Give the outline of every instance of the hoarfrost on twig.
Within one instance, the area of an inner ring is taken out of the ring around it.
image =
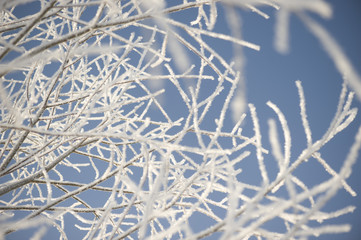
[[[355,211],[352,205],[330,212],[322,212],[322,207],[343,187],[352,197],[357,195],[347,181],[357,158],[361,143],[361,127],[340,170],[336,170],[320,152],[323,147],[353,122],[358,111],[351,106],[354,94],[346,89],[348,85],[360,97],[360,78],[338,44],[324,28],[306,14],[310,11],[327,18],[333,14],[326,1],[212,0],[181,1],[177,2],[137,0],[68,1],[58,0],[35,2],[24,0],[0,2],[0,197],[0,237],[36,227],[33,239],[45,238],[49,228],[56,229],[61,239],[71,239],[73,229],[69,230],[69,218],[85,239],[197,239],[212,235],[224,239],[300,239],[323,234],[347,232],[351,227],[346,224],[330,225],[322,222]],[[301,81],[296,81],[299,98],[300,115],[306,143],[298,156],[293,151],[292,124],[280,107],[270,101],[266,103],[274,112],[278,120],[270,119],[268,123],[270,149],[268,149],[260,115],[253,104],[247,104],[246,79],[246,59],[244,48],[259,51],[262,47],[243,38],[240,11],[249,10],[266,19],[271,18],[264,7],[277,9],[275,37],[275,49],[285,54],[292,47],[289,42],[289,18],[295,13],[319,40],[345,79],[334,118],[322,137],[316,141],[306,110],[306,99]],[[310,159],[322,166],[329,178],[312,186],[295,174],[296,169]],[[231,62],[213,41],[223,41],[235,52]],[[16,10],[26,6],[38,8],[36,13],[18,18]],[[230,29],[230,34],[218,32],[217,21],[223,21]],[[196,218],[205,219],[203,230],[193,227]],[[286,228],[273,228],[266,225],[279,220]],[[245,177],[248,173],[259,177],[259,181]],[[251,173],[253,164],[258,169]],[[276,174],[270,171],[273,164]],[[276,161],[269,161],[271,154]]]

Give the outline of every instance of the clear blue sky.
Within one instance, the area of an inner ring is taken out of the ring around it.
[[[249,49],[244,50],[246,58],[246,77],[247,97],[249,102],[255,104],[263,133],[264,143],[267,147],[268,132],[267,123],[268,118],[277,118],[266,104],[269,100],[278,105],[287,118],[293,140],[292,154],[293,160],[299,155],[306,144],[305,136],[299,114],[299,100],[295,80],[301,80],[304,89],[307,105],[307,112],[314,141],[320,139],[327,129],[335,113],[342,84],[342,76],[336,69],[332,61],[324,51],[316,38],[307,30],[305,26],[296,16],[292,16],[290,26],[290,52],[284,56],[274,51],[274,14],[276,10],[269,8],[261,8],[272,17],[267,20],[252,12],[242,12],[243,39],[262,46],[260,52]],[[314,15],[310,15],[325,27],[342,47],[359,74],[361,74],[361,27],[361,2],[356,0],[333,0],[328,2],[333,6],[333,17],[329,19],[323,19]],[[360,159],[354,167],[353,173],[347,181],[359,195],[352,198],[345,190],[341,189],[336,197],[329,202],[322,210],[333,211],[353,204],[358,207],[354,213],[343,216],[334,221],[326,221],[325,223],[332,224],[340,222],[354,224],[350,233],[336,235],[325,235],[316,239],[341,239],[356,240],[361,238],[361,230],[358,226],[361,221],[361,178],[358,174],[361,170],[361,164]],[[338,171],[349,150],[361,121],[360,113],[352,124],[343,132],[325,146],[321,153],[333,169]],[[294,174],[302,179],[309,186],[313,186],[329,176],[318,163],[310,161],[300,166]],[[214,46],[217,50],[231,58],[233,52],[229,45],[225,45],[217,41]],[[220,20],[216,25],[215,32],[228,33],[227,27],[222,20],[224,12],[220,12]],[[265,157],[265,162],[271,171],[275,164],[272,157]],[[243,177],[248,178],[260,177],[253,172],[242,171]],[[359,101],[355,98],[353,106],[361,110]],[[216,105],[215,110],[221,107]],[[177,107],[176,113],[180,114]],[[212,126],[212,120],[208,123]]]
[[[300,126],[297,90],[294,83],[295,80],[301,80],[304,90],[307,103],[308,115],[314,139],[320,138],[327,128],[335,112],[336,106],[342,83],[342,77],[336,70],[332,62],[321,48],[319,43],[296,17],[293,17],[290,25],[291,33],[291,49],[289,54],[284,56],[278,54],[274,51],[272,43],[274,22],[272,18],[268,21],[258,18],[252,14],[248,14],[245,18],[243,24],[245,28],[244,37],[261,45],[261,53],[246,51],[247,59],[247,76],[248,98],[250,102],[254,102],[259,110],[262,109],[264,115],[263,124],[265,130],[267,118],[272,117],[272,113],[264,103],[270,100],[278,105],[289,119],[290,128],[294,130],[293,146],[294,154],[299,154],[297,145],[303,145],[305,140],[301,130],[296,126]],[[331,20],[320,20],[341,46],[352,62],[358,73],[361,74],[361,27],[361,2],[357,0],[333,0],[328,2],[332,3],[334,14]],[[354,224],[351,232],[343,235],[325,236],[318,239],[341,239],[356,240],[361,238],[361,229],[359,228],[361,220],[361,177],[359,173],[361,169],[360,157],[348,182],[359,195],[355,198],[351,197],[346,191],[340,190],[339,194],[324,208],[330,210],[340,208],[346,204],[358,206],[355,212],[339,218],[340,220]],[[334,169],[338,170],[349,149],[350,145],[361,122],[360,111],[358,116],[350,127],[329,143],[321,154]],[[317,180],[322,169],[317,167],[306,167],[297,172],[309,179],[310,183]],[[356,98],[353,105],[361,110],[359,101]]]

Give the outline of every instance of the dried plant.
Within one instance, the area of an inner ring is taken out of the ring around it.
[[[312,236],[350,231],[349,224],[328,225],[321,222],[354,211],[352,205],[335,212],[323,212],[322,208],[342,187],[351,195],[357,195],[346,181],[357,158],[361,142],[360,129],[340,171],[333,170],[320,153],[320,149],[353,121],[357,112],[351,105],[354,93],[347,91],[348,86],[361,98],[360,78],[337,44],[323,27],[309,17],[308,11],[330,18],[330,6],[324,1],[244,0],[192,0],[176,1],[148,0],[49,0],[37,2],[26,0],[1,1],[0,46],[0,160],[0,235],[2,239],[18,231],[32,229],[33,239],[40,239],[56,228],[59,239],[73,239],[76,229],[86,239],[198,239],[210,236],[221,239],[306,239]],[[263,146],[267,133],[261,132],[256,107],[246,101],[243,48],[250,48],[257,51],[260,47],[244,40],[238,24],[240,11],[250,10],[268,19],[263,7],[276,9],[275,48],[282,53],[288,50],[288,23],[290,14],[296,14],[320,41],[340,71],[346,75],[335,117],[321,139],[313,139],[306,112],[306,101],[300,80],[295,83],[299,93],[300,115],[306,137],[304,150],[296,158],[291,153],[291,135],[286,118],[280,109],[272,102],[266,103],[274,112],[277,120],[269,120],[269,150]],[[294,169],[310,159],[318,161],[330,175],[329,179],[310,187],[294,174]],[[229,42],[235,53],[232,61],[216,51],[211,43],[214,39]],[[251,163],[257,163],[260,179],[256,184],[241,177]],[[217,33],[214,29],[220,11],[224,12],[226,24],[231,30],[229,35]],[[264,155],[273,156],[277,175],[271,176],[264,162]],[[25,6],[36,9],[34,13],[18,17],[16,10]],[[203,230],[197,231],[194,227],[194,222],[200,214],[205,220]],[[234,121],[231,130],[226,130],[225,123],[230,117]],[[213,104],[222,104],[218,112],[210,112]],[[276,220],[284,226],[273,227],[267,224]],[[176,110],[165,106],[169,101]]]

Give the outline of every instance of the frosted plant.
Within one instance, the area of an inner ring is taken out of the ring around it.
[[[41,239],[53,234],[61,239],[198,239],[210,236],[221,239],[303,239],[324,234],[348,232],[350,228],[349,224],[331,225],[323,222],[353,211],[352,205],[333,212],[323,211],[323,207],[341,187],[353,196],[357,195],[347,181],[357,157],[361,142],[361,129],[357,134],[354,142],[339,171],[334,170],[320,154],[322,148],[353,121],[357,111],[351,107],[354,93],[347,91],[348,86],[361,98],[360,78],[341,49],[323,27],[307,15],[309,11],[324,17],[331,17],[331,7],[324,1],[199,0],[195,1],[127,0],[52,0],[42,1],[16,0],[1,1],[0,48],[0,132],[0,204],[1,238],[23,232],[34,239]],[[300,116],[305,135],[305,147],[299,155],[291,154],[291,134],[286,117],[273,102],[266,103],[274,113],[275,119],[269,120],[269,133],[261,132],[256,106],[246,101],[243,48],[259,50],[260,46],[244,40],[239,25],[239,11],[250,10],[262,17],[269,18],[262,7],[276,9],[275,48],[281,52],[288,52],[288,24],[290,15],[297,14],[320,41],[345,78],[335,115],[328,129],[320,139],[314,139],[307,116],[306,101],[301,82],[296,82],[299,98]],[[329,179],[310,186],[294,174],[295,169],[309,160],[318,161],[329,175]],[[213,40],[229,42],[235,53],[232,62],[215,49],[212,44]],[[218,33],[214,30],[221,10],[226,16],[225,20],[231,31],[230,35]],[[260,177],[257,184],[241,177],[253,163],[257,166],[254,174]],[[271,175],[264,160],[266,156],[273,156],[277,175]],[[193,227],[201,215],[204,227],[200,231]],[[30,11],[24,17],[17,14],[18,9]],[[230,131],[225,125],[231,117],[233,121]],[[268,138],[271,146],[267,149],[263,144]],[[216,112],[212,106],[220,103],[221,107]]]

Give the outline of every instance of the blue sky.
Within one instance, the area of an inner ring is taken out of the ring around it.
[[[269,100],[277,104],[284,113],[289,123],[293,140],[292,157],[296,158],[306,143],[299,114],[299,101],[295,81],[300,80],[303,86],[307,103],[307,112],[314,140],[319,139],[327,129],[335,113],[338,99],[342,84],[342,77],[320,45],[317,39],[308,31],[303,23],[297,17],[292,16],[290,26],[290,53],[283,55],[276,52],[273,45],[274,33],[274,9],[268,8],[264,9],[272,18],[267,20],[253,13],[245,11],[241,13],[244,39],[261,46],[260,52],[249,49],[244,50],[246,61],[245,74],[248,101],[255,105],[260,119],[261,128],[265,135],[264,139],[267,139],[267,119],[277,117],[265,103]],[[333,7],[333,19],[325,20],[312,15],[316,19],[321,22],[343,48],[359,74],[361,73],[361,32],[360,28],[361,18],[361,3],[357,0],[334,0],[329,1]],[[354,213],[340,217],[337,221],[354,224],[351,232],[342,235],[324,236],[318,239],[342,239],[357,240],[361,234],[361,230],[357,225],[361,220],[361,178],[358,173],[361,169],[361,163],[359,160],[354,167],[353,173],[347,182],[359,193],[357,197],[352,197],[341,188],[338,195],[327,204],[324,209],[330,211],[339,209],[347,205],[354,205],[358,207]],[[321,154],[335,170],[339,170],[353,140],[355,134],[361,123],[361,116],[358,116],[348,128],[333,140],[329,142]],[[309,162],[301,166],[295,174],[311,185],[327,177],[324,170],[317,164]],[[224,46],[222,42],[215,42],[215,47],[227,58],[232,58],[232,50],[229,44]],[[182,115],[181,108],[174,105],[171,98],[165,97],[165,107],[175,115]],[[220,21],[216,24],[215,31],[228,33],[223,20],[224,16],[220,15]],[[273,159],[265,157],[266,166],[273,170],[275,163]],[[249,178],[254,177],[254,173],[246,171],[242,177]],[[361,103],[355,98],[353,106],[361,109]],[[210,114],[209,124],[203,127],[211,129],[213,120]],[[227,120],[228,125],[224,128],[231,128],[231,120]],[[9,239],[14,239],[20,235],[10,235]],[[214,104],[214,112],[221,105]],[[194,227],[202,229],[202,223]],[[212,90],[211,83],[206,92]],[[252,124],[249,119],[245,126]],[[250,181],[258,181],[257,177]],[[265,142],[265,147],[269,143]]]
[[[343,81],[342,76],[336,69],[334,64],[322,47],[319,42],[296,16],[291,16],[290,29],[290,51],[286,54],[279,54],[274,48],[274,14],[276,10],[269,8],[261,9],[270,15],[270,19],[265,19],[254,13],[245,11],[241,12],[243,37],[246,40],[261,46],[260,52],[245,48],[244,53],[246,58],[245,75],[248,101],[256,106],[265,141],[265,146],[269,146],[267,142],[267,119],[277,117],[265,103],[269,100],[278,105],[287,118],[293,140],[292,153],[293,159],[299,155],[306,144],[306,140],[299,113],[299,100],[295,81],[300,80],[304,89],[308,118],[312,132],[314,141],[320,139],[327,129],[336,111],[337,104]],[[361,3],[356,0],[338,1],[328,1],[333,7],[333,17],[329,19],[324,19],[310,13],[310,15],[325,27],[341,46],[345,53],[350,59],[357,72],[361,74],[361,31],[359,25],[361,21]],[[351,232],[333,236],[325,235],[316,239],[344,239],[355,240],[360,238],[361,231],[357,224],[361,221],[361,179],[358,173],[361,169],[361,164],[359,160],[354,167],[353,173],[347,181],[359,195],[353,198],[342,188],[335,197],[322,209],[326,211],[333,211],[349,205],[358,206],[354,213],[343,216],[334,221],[326,221],[331,224],[340,222],[354,224]],[[348,152],[361,121],[361,116],[357,116],[353,123],[325,146],[321,153],[333,169],[339,170]],[[295,175],[301,178],[309,187],[329,177],[321,165],[310,160],[296,170]],[[224,43],[214,41],[214,47],[229,58],[232,58],[232,48]],[[226,33],[230,30],[225,26],[222,10],[214,31]],[[255,182],[259,180],[252,171],[242,171],[243,178],[254,178]],[[265,156],[265,161],[270,171],[274,170],[274,160]],[[353,106],[361,109],[360,101],[355,97]],[[213,125],[210,121],[207,127]],[[214,107],[216,113],[217,106]]]
[[[290,53],[283,56],[275,52],[272,44],[274,23],[273,18],[266,20],[257,18],[251,14],[246,16],[243,23],[245,30],[244,37],[261,45],[261,53],[246,51],[247,61],[247,80],[248,98],[250,102],[254,102],[266,118],[273,117],[271,112],[264,103],[270,100],[278,105],[279,107],[289,119],[290,128],[294,130],[294,151],[297,152],[297,144],[304,144],[305,140],[298,128],[300,126],[297,90],[294,83],[295,80],[301,80],[305,92],[307,112],[314,139],[320,138],[327,128],[335,112],[339,94],[341,89],[342,77],[324,51],[317,40],[305,27],[297,17],[293,17],[290,26],[291,32]],[[358,73],[361,74],[361,32],[359,23],[361,23],[361,3],[356,0],[338,1],[329,1],[333,7],[333,18],[329,20],[324,20],[316,17],[336,39],[352,62]],[[353,173],[348,182],[359,195],[354,198],[349,196],[344,190],[340,191],[336,198],[326,205],[324,209],[331,209],[339,207],[346,203],[359,207],[352,213],[339,219],[353,224],[351,232],[343,235],[325,236],[318,239],[360,239],[361,231],[358,226],[361,221],[361,179],[359,173],[361,169],[360,159],[354,167]],[[342,161],[345,157],[356,132],[361,122],[361,118],[359,115],[346,130],[328,144],[322,153],[325,158],[334,169],[339,169]],[[317,179],[322,170],[316,167],[309,167],[301,168],[299,173],[306,176],[311,182]],[[360,108],[360,102],[355,98],[353,106]],[[263,117],[264,124],[266,128],[266,121]],[[253,22],[247,25],[247,20]]]

